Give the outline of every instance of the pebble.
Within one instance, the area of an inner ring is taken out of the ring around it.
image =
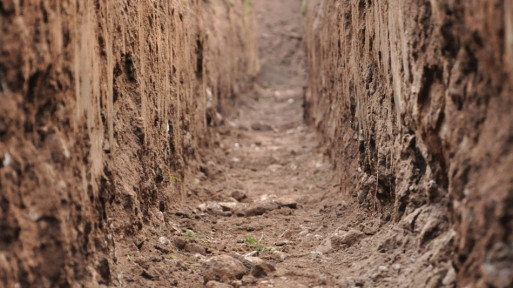
[[[262,215],[268,212],[276,209],[280,207],[279,206],[278,204],[274,202],[263,202],[265,203],[260,203],[249,207],[244,211],[244,215],[247,217]]]
[[[456,281],[456,272],[454,268],[451,263],[449,270],[443,279],[442,282],[443,285],[451,285],[455,283]]]
[[[247,196],[244,192],[238,190],[231,192],[231,197],[232,197],[238,201],[240,202],[248,197]]]
[[[350,231],[341,235],[340,236],[336,234],[331,237],[331,241],[333,245],[339,247],[343,245],[351,246],[361,238],[365,235],[361,231],[355,230],[350,230]]]
[[[228,217],[232,215],[232,214],[231,210],[234,208],[227,208],[230,206],[237,205],[234,201],[235,204],[229,204],[229,202],[220,202],[222,203],[214,202],[206,202],[208,203],[203,203],[197,206],[198,209],[202,212],[207,212],[215,215],[226,216]]]
[[[219,206],[221,207],[223,211],[232,211],[237,207],[238,203],[236,202],[218,202]]]
[[[166,237],[162,236],[159,238],[159,242],[163,245],[167,245],[169,242],[169,241]]]
[[[257,123],[253,123],[251,126],[252,129],[256,131],[271,131],[272,129],[272,127],[270,125],[258,122]]]
[[[235,253],[231,256],[243,263],[243,264],[252,276],[259,278],[267,276],[270,273],[276,271],[275,267],[269,263],[255,255],[259,254],[254,251],[243,256]]]
[[[332,242],[330,238],[327,238],[329,239],[325,239],[316,249],[316,252],[323,254],[329,253],[333,249]]]
[[[6,167],[10,166],[12,161],[12,160],[11,156],[7,153],[6,153],[3,160],[3,166]]]
[[[188,253],[193,253],[202,255],[206,255],[206,249],[203,247],[195,243],[188,243],[185,247],[185,251],[190,252]]]
[[[283,252],[279,251],[273,251],[273,258],[277,261],[282,262],[287,258],[287,254]]]
[[[281,197],[275,201],[280,205],[278,206],[284,207],[288,207],[294,209],[298,208],[297,207],[297,201],[296,197],[290,196],[283,196],[285,197]]]
[[[214,281],[227,282],[234,279],[240,279],[247,274],[246,268],[242,262],[228,255],[219,255],[211,258],[204,262],[202,269],[202,273],[205,282]]]
[[[283,240],[275,242],[275,244],[273,245],[278,246],[283,246],[291,244],[292,242],[288,240]]]
[[[270,273],[276,271],[276,269],[270,264],[260,258],[256,257],[247,257],[244,259],[248,260],[251,264],[250,274],[255,277],[258,278],[264,277],[268,275]]]

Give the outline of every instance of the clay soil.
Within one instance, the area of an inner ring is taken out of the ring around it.
[[[185,58],[182,67],[189,67],[185,74],[176,78],[176,86],[183,78],[199,82],[187,86],[187,101],[183,101],[178,90],[175,103],[186,116],[196,103],[202,110],[190,118],[172,113],[175,118],[158,124],[149,140],[142,137],[153,121],[146,113],[152,109],[149,104],[136,119],[138,103],[122,97],[116,109],[128,109],[133,123],[117,121],[135,131],[112,130],[131,137],[107,135],[130,148],[123,150],[114,146],[96,147],[99,153],[112,153],[118,161],[108,158],[91,164],[101,179],[99,192],[87,185],[85,170],[67,174],[83,180],[84,203],[96,203],[101,214],[90,213],[91,222],[84,224],[79,220],[67,224],[86,234],[84,242],[70,244],[69,252],[59,254],[60,246],[77,238],[64,232],[51,230],[61,219],[24,213],[38,222],[33,237],[33,255],[18,239],[20,228],[10,229],[7,209],[12,203],[2,199],[2,229],[8,232],[0,236],[0,251],[23,251],[19,266],[36,267],[39,273],[14,287],[58,287],[73,283],[80,287],[453,287],[458,283],[458,268],[453,251],[457,235],[451,224],[444,201],[419,202],[397,217],[390,199],[377,202],[380,176],[362,178],[362,187],[351,187],[352,180],[363,173],[356,163],[358,155],[366,155],[356,144],[360,135],[343,139],[330,128],[343,120],[330,118],[323,124],[319,111],[309,116],[307,86],[306,49],[303,30],[306,19],[302,0],[256,0],[242,2],[254,9],[254,20],[239,1],[235,15],[230,14],[231,0],[220,6],[204,1],[216,7],[210,15],[226,15],[249,21],[234,30],[240,32],[257,22],[260,73],[251,80],[233,69],[236,65],[216,65],[228,62],[214,56],[223,53],[224,34],[209,30],[199,38],[186,33],[189,48],[194,47],[197,58]],[[140,72],[129,54],[118,55],[127,66],[115,76],[130,84],[121,94],[130,95],[138,77],[153,73],[149,68]],[[158,151],[149,146],[136,153],[146,142],[158,144],[162,131],[167,128],[172,146],[161,151],[185,148],[174,155],[165,155],[169,161],[160,165]],[[20,267],[15,274],[9,259],[0,254],[0,280],[28,278]],[[46,141],[62,150],[57,129]],[[256,61],[243,66],[240,70],[256,70]],[[64,164],[66,155],[50,154]],[[153,162],[157,162],[153,171],[142,171]],[[114,176],[100,166],[113,166]],[[507,279],[511,274],[507,266],[501,275]],[[70,219],[82,219],[81,206],[77,205],[78,216]],[[416,146],[413,135],[405,144]],[[176,21],[182,23],[182,14],[177,11]],[[167,185],[152,185],[154,178]],[[76,252],[88,259],[72,258]],[[411,154],[417,157],[422,152],[412,149]],[[39,253],[36,246],[40,244],[45,254]],[[48,202],[59,203],[58,199],[48,198]],[[52,212],[62,211],[49,204]],[[230,26],[212,25],[222,30]],[[191,97],[204,94],[199,101]],[[51,280],[38,281],[41,275]],[[44,81],[37,78],[37,88]],[[342,148],[335,145],[351,142]],[[244,35],[236,34],[241,43]],[[148,191],[159,191],[153,197]],[[232,87],[226,83],[239,82]],[[216,66],[225,67],[217,72]],[[172,171],[160,167],[173,167]]]
[[[188,176],[192,183],[187,183],[187,200],[170,208],[176,213],[167,213],[154,221],[162,223],[160,229],[139,236],[135,242],[117,249],[119,285],[129,287],[162,287],[167,286],[190,287],[320,287],[433,287],[454,285],[455,271],[451,264],[440,267],[438,260],[452,240],[453,232],[443,234],[433,241],[419,241],[417,235],[422,232],[431,240],[430,231],[438,216],[435,211],[420,209],[400,223],[383,220],[377,215],[363,211],[353,197],[345,198],[340,192],[340,182],[331,165],[321,135],[303,122],[304,59],[302,37],[301,0],[283,1],[259,1],[255,4],[258,22],[262,71],[252,92],[241,95],[230,116],[223,120],[223,124],[215,128],[213,148],[202,151],[203,165],[198,173]],[[239,274],[236,265],[241,263],[245,265]]]
[[[257,256],[267,264],[261,273],[249,269],[247,275],[231,278],[229,272],[218,272],[218,280],[237,287],[415,287],[423,287],[433,281],[432,287],[436,287],[448,270],[433,270],[424,275],[417,275],[450,239],[450,235],[441,243],[420,250],[410,229],[420,229],[414,218],[402,226],[380,222],[379,218],[361,211],[356,201],[340,198],[338,183],[317,132],[302,122],[302,88],[297,87],[283,90],[264,89],[259,93],[244,96],[232,118],[226,119],[226,124],[216,129],[218,138],[215,149],[205,156],[207,162],[190,187],[188,202],[174,207],[175,215],[166,215],[162,230],[140,237],[140,241],[117,253],[125,271],[123,285],[156,287],[174,284],[179,287],[198,287],[208,282],[208,287],[226,287],[208,280],[216,279],[205,271],[209,265],[226,265],[230,263],[208,264],[222,254],[237,260]]]

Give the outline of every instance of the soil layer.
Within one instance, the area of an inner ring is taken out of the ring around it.
[[[513,80],[512,1],[419,1],[407,4],[390,1],[308,1],[306,32],[308,51],[309,88],[306,97],[307,119],[322,131],[341,180],[341,193],[356,198],[364,210],[377,212],[380,218],[395,222],[416,217],[419,210],[433,209],[444,215],[439,219],[433,219],[429,231],[419,230],[418,239],[424,245],[440,238],[441,232],[455,230],[449,251],[435,260],[452,264],[458,275],[458,285],[470,287],[510,287],[513,283],[512,209],[513,127],[512,108]]]
[[[216,1],[210,4],[203,1],[6,1],[0,4],[0,287],[63,287],[79,284],[91,287],[118,285],[122,275],[117,250],[152,229],[157,229],[151,219],[169,211],[171,206],[184,198],[187,171],[198,169],[198,149],[208,145],[209,125],[216,125],[222,121],[218,108],[230,106],[236,93],[243,90],[257,72],[257,64],[253,15],[249,5],[239,1]]]

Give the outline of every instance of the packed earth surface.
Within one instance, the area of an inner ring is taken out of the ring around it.
[[[513,66],[513,1],[419,1],[399,4],[393,1],[335,0],[247,0],[93,1],[0,1],[0,287],[470,287],[512,287],[513,283]]]

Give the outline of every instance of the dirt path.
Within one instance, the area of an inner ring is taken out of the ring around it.
[[[352,194],[347,200],[340,192],[339,183],[320,142],[322,138],[313,128],[304,125],[302,104],[304,80],[303,54],[301,40],[300,0],[282,1],[256,1],[257,16],[260,26],[260,47],[263,68],[254,92],[240,96],[239,105],[216,131],[215,147],[202,153],[204,165],[199,173],[188,177],[186,201],[169,210],[178,212],[172,215],[155,211],[152,221],[163,224],[159,230],[143,236],[131,245],[115,248],[121,270],[127,271],[116,276],[123,287],[196,287],[204,285],[208,287],[425,287],[436,287],[441,283],[450,284],[454,282],[454,269],[449,264],[445,270],[436,270],[430,261],[444,249],[454,236],[450,233],[429,244],[416,242],[414,234],[422,231],[429,237],[430,228],[437,219],[430,211],[420,210],[400,223],[381,221],[382,217],[362,212]]]
[[[186,201],[173,207],[174,214],[165,214],[155,211],[151,219],[162,228],[140,237],[130,245],[116,247],[120,286],[125,287],[253,287],[426,287],[436,287],[443,281],[455,281],[442,279],[450,267],[443,271],[434,269],[430,262],[453,239],[451,234],[427,245],[417,243],[413,232],[423,230],[433,222],[429,211],[416,211],[415,217],[410,217],[399,223],[381,222],[380,218],[358,209],[356,201],[342,198],[335,176],[314,129],[303,124],[301,88],[282,90],[262,90],[258,93],[244,97],[231,118],[225,120],[225,124],[217,129],[215,146],[205,157],[205,164],[189,186]],[[419,270],[427,273],[419,275]]]

